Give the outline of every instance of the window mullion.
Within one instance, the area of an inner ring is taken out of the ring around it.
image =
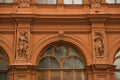
[[[50,80],[50,70],[48,70],[48,80]]]
[[[74,0],[72,0],[72,4],[74,4]]]
[[[63,70],[60,70],[60,80],[63,80]]]

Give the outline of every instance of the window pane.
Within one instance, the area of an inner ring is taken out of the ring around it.
[[[82,4],[82,0],[74,0],[74,4]]]
[[[8,56],[5,56],[3,51],[1,49],[0,51],[0,69],[5,70],[7,70],[8,60],[6,57]]]
[[[38,79],[36,80],[48,80],[48,72],[46,71],[40,71],[38,74]]]
[[[63,68],[72,69],[74,64],[73,65],[74,61],[74,58],[71,58],[67,59],[64,63]]]
[[[73,54],[79,56],[79,54],[72,48],[70,48],[70,54]]]
[[[115,0],[106,0],[107,3],[115,3]]]
[[[117,0],[117,3],[120,3],[120,0]],[[119,50],[119,52],[120,52],[120,51]]]
[[[39,68],[49,68],[49,58],[44,58],[44,59],[40,61],[39,66]]]
[[[0,0],[0,2],[3,2],[3,0]]]
[[[118,51],[115,57],[115,58],[120,56],[120,51]]]
[[[120,72],[116,72],[114,73],[115,77],[115,80],[120,80]]]
[[[7,80],[7,72],[3,72],[3,77],[2,78],[3,80]]]
[[[73,80],[73,78],[72,71],[64,71],[63,74],[63,80]]]
[[[63,46],[57,46],[55,49],[55,53],[57,57],[62,58],[66,57],[67,53],[67,48]]]
[[[46,4],[46,0],[39,0],[38,2],[41,4]]]
[[[79,69],[84,69],[84,65],[83,64],[79,59],[75,58],[74,59],[74,68]]]
[[[48,4],[56,4],[56,0],[48,0]]]
[[[56,59],[51,57],[50,60],[50,68],[59,68],[59,64],[57,60],[54,60]]]
[[[8,76],[7,78],[7,72],[0,72],[0,80],[7,80]]]
[[[51,55],[52,53],[52,48],[48,48],[42,55],[42,56]]]
[[[72,69],[84,69],[84,66],[82,62],[78,59],[73,57],[74,58],[68,58],[64,63],[63,68]]]
[[[64,0],[64,4],[72,4],[72,0]]]
[[[6,3],[12,3],[14,1],[12,0],[5,0]]]
[[[80,71],[79,73],[77,70],[76,75],[76,80],[83,80],[85,79],[82,79],[82,75]]]
[[[51,79],[49,80],[60,80],[60,71],[52,71],[50,72],[51,76]]]
[[[116,69],[120,69],[120,58],[116,60],[115,59],[114,65],[116,65]]]

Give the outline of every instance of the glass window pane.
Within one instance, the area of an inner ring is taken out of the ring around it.
[[[115,58],[119,56],[120,56],[120,51],[118,51],[115,57]]]
[[[73,54],[79,56],[79,54],[72,48],[70,48],[70,52],[68,53]]]
[[[3,72],[2,80],[7,80],[7,72]]]
[[[41,71],[39,72],[38,73],[38,79],[36,80],[48,80],[48,72],[46,71]]]
[[[7,74],[7,72],[0,72],[0,80],[7,80],[8,79]]]
[[[116,72],[114,73],[115,79],[116,80],[120,80],[120,72]]]
[[[39,0],[38,3],[42,4],[46,4],[46,0]]]
[[[56,0],[48,0],[48,4],[56,4]]]
[[[6,3],[12,3],[14,1],[12,0],[5,0]]]
[[[84,69],[84,65],[83,64],[79,59],[75,58],[74,59],[74,68],[79,69]]]
[[[78,59],[73,57],[74,58],[68,58],[64,63],[63,68],[72,69],[70,68],[75,69],[84,69],[84,66],[82,62]]]
[[[49,80],[60,80],[60,71],[52,71],[50,72],[51,76],[51,79]]]
[[[82,0],[74,0],[74,4],[82,4]]]
[[[63,68],[67,69],[71,69],[75,67],[73,67],[74,63],[74,58],[67,58],[69,59],[65,60],[63,67]]]
[[[115,3],[115,0],[106,0],[107,3]]]
[[[116,60],[115,59],[114,65],[116,65],[116,69],[120,69],[120,58]]]
[[[78,72],[77,70],[76,75],[76,80],[85,80],[83,79],[82,78],[81,72]]]
[[[64,4],[72,4],[72,0],[64,0]]]
[[[3,2],[3,0],[0,0],[0,2]]]
[[[67,53],[67,48],[63,46],[57,46],[55,49],[55,53],[57,57],[62,58],[66,57]]]
[[[50,60],[50,68],[60,68],[58,61],[54,58],[51,57]]]
[[[120,3],[120,0],[117,0],[117,3]],[[120,52],[120,51],[119,50],[119,52]]]
[[[42,55],[42,56],[51,55],[52,53],[52,48],[48,48]]]
[[[39,68],[49,68],[49,58],[45,58],[41,60],[39,64]]]
[[[6,57],[1,49],[0,52],[0,69],[7,70],[8,61],[7,56]]]
[[[64,71],[63,74],[63,80],[73,80],[73,76],[72,71]]]

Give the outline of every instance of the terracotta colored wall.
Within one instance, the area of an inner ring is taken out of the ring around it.
[[[9,73],[9,80],[35,80],[35,78],[37,67],[38,57],[43,49],[43,48],[52,43],[58,41],[63,41],[74,44],[74,45],[78,47],[79,51],[80,49],[86,60],[86,68],[88,75],[88,80],[114,80],[114,68],[113,64],[114,56],[115,55],[117,50],[120,49],[120,4],[108,4],[104,3],[105,1],[101,3],[94,3],[88,2],[91,0],[85,0],[84,5],[66,5],[62,4],[62,0],[59,0],[58,5],[44,5],[36,4],[35,1],[28,3],[24,6],[23,6],[16,0],[16,3],[7,4],[1,3],[0,4],[0,45],[6,52],[10,60]],[[96,37],[102,38],[102,42],[101,42],[104,47],[102,47],[103,51],[104,52],[98,53],[97,53],[95,49],[97,44]],[[24,55],[21,55],[19,51],[18,51],[21,45],[21,43],[23,43],[26,51]],[[23,42],[20,41],[23,40]]]

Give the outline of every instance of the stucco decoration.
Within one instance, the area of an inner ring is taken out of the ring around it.
[[[101,4],[102,0],[92,0],[91,7],[92,8],[101,7]]]
[[[28,32],[22,31],[23,32],[18,32],[18,51],[17,49],[18,53],[18,57],[20,58],[24,58],[27,59],[28,58],[27,51],[29,47],[28,40]]]
[[[101,32],[95,32],[94,34],[95,38],[94,36],[94,41],[95,51],[96,57],[104,57],[104,48],[103,37],[103,33]]]
[[[29,8],[30,6],[31,0],[19,0],[20,4],[19,2],[19,8]]]

